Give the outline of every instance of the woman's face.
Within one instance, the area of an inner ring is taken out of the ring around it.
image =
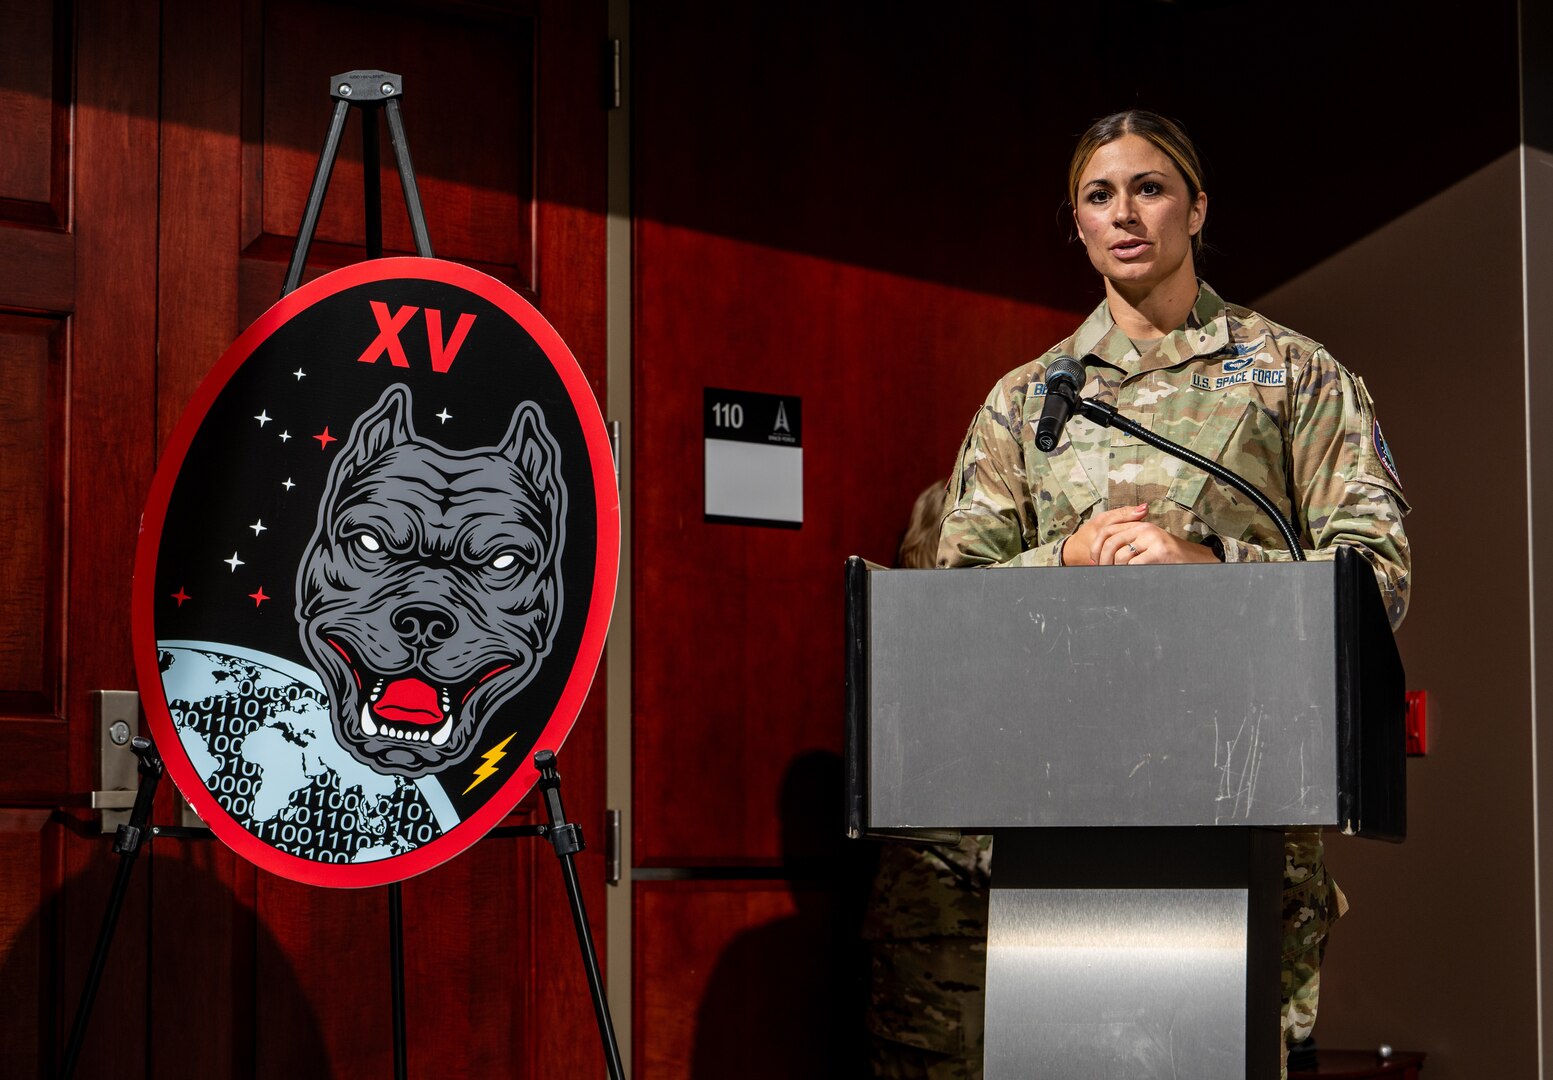
[[[1169,156],[1140,135],[1126,135],[1097,149],[1081,172],[1074,215],[1077,229],[1095,269],[1113,285],[1130,292],[1150,288],[1180,274],[1195,281],[1191,239],[1202,227],[1206,212],[1206,193],[1190,198],[1185,180]]]

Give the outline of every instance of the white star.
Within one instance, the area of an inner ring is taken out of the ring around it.
[[[442,411],[434,415],[438,417],[440,421],[444,424],[451,418],[451,414],[447,412],[445,405]]]
[[[279,438],[283,441],[289,441],[290,438],[289,431],[284,431],[279,434]]]
[[[306,375],[304,370],[299,367],[299,369],[293,373],[298,382]]]
[[[283,482],[282,486],[289,492],[295,485],[292,480],[289,478]]]
[[[263,526],[261,518],[252,525],[248,527],[255,532],[256,537],[264,531],[267,531],[267,527]]]
[[[240,560],[236,551],[234,551],[233,556],[228,559],[222,561],[230,565],[231,571],[235,573],[236,569],[241,565],[245,565],[244,561]]]
[[[258,420],[261,428],[266,424],[271,421],[272,418],[268,417],[266,410],[261,410],[261,413],[252,418]]]

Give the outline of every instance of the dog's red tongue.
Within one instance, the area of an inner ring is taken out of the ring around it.
[[[405,723],[429,726],[443,721],[436,688],[418,679],[399,679],[389,684],[373,707],[373,712],[384,719]]]

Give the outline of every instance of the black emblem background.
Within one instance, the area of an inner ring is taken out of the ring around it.
[[[544,351],[514,319],[484,298],[448,283],[395,277],[347,288],[294,315],[256,348],[223,388],[194,436],[170,498],[157,559],[154,614],[156,638],[223,642],[309,664],[301,647],[295,610],[297,569],[315,525],[329,467],[348,438],[352,425],[395,382],[411,388],[415,433],[454,451],[494,445],[505,435],[517,406],[526,399],[536,402],[560,448],[560,468],[568,493],[566,540],[561,559],[564,602],[552,649],[529,685],[488,722],[473,753],[453,770],[435,777],[463,820],[497,793],[517,765],[527,759],[561,696],[580,646],[594,584],[598,514],[589,455],[573,401]],[[357,359],[380,332],[369,301],[385,302],[391,315],[407,304],[421,309],[397,332],[411,366],[395,368],[385,352],[369,365]],[[445,341],[464,312],[477,317],[446,374],[431,368],[424,311],[439,309]],[[494,774],[464,795],[487,751],[517,730]],[[233,570],[224,560],[236,552],[244,563]],[[326,430],[335,440],[324,448],[315,437]],[[260,588],[270,599],[258,604],[250,594]]]

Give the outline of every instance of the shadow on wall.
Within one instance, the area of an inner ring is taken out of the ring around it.
[[[163,961],[191,975],[179,984],[168,971],[144,973],[150,998],[126,1003],[99,992],[85,1036],[77,1076],[90,1075],[89,1061],[111,1058],[115,1030],[127,1024],[149,1024],[153,1051],[145,1067],[165,1076],[287,1076],[297,1080],[331,1075],[328,1047],[287,956],[259,919],[254,919],[253,971],[234,972],[223,963],[226,958],[194,955],[175,942],[164,944]],[[107,889],[86,887],[79,877],[53,893],[18,931],[0,962],[0,1006],[37,986],[37,957],[50,954],[45,937],[61,924],[64,897],[92,909],[92,946],[109,897]],[[156,872],[157,886],[176,888],[178,910],[185,912],[248,911],[234,900],[232,890],[205,868],[188,861],[159,860],[154,868],[143,854],[135,876]],[[69,998],[58,1002],[57,1036],[37,1075],[41,1080],[58,1075],[79,1003],[78,990],[71,989]],[[262,976],[264,1000],[286,1002],[283,1033],[261,1031],[254,990]],[[136,931],[130,919],[120,918],[108,963],[112,966],[126,936]],[[224,1017],[210,1011],[214,1002],[231,1001],[234,1015]],[[84,981],[84,971],[63,973],[63,982],[72,989]],[[157,920],[172,936],[179,933],[175,918]],[[5,1048],[0,1046],[0,1075],[14,1076],[5,1062]],[[70,949],[65,952],[89,963],[90,951]],[[149,963],[158,964],[158,948],[153,934]],[[231,1036],[228,1047],[219,1046],[219,1033]],[[122,1073],[139,1076],[140,1070],[130,1065]]]
[[[847,841],[841,828],[842,759],[831,751],[809,751],[795,758],[784,775],[780,795],[783,866],[795,909],[792,914],[746,930],[731,940],[718,957],[697,1012],[690,1076],[695,1080],[831,1077],[855,1078],[867,1074],[863,1019],[867,998],[867,955],[859,934],[876,856],[876,845]]]

